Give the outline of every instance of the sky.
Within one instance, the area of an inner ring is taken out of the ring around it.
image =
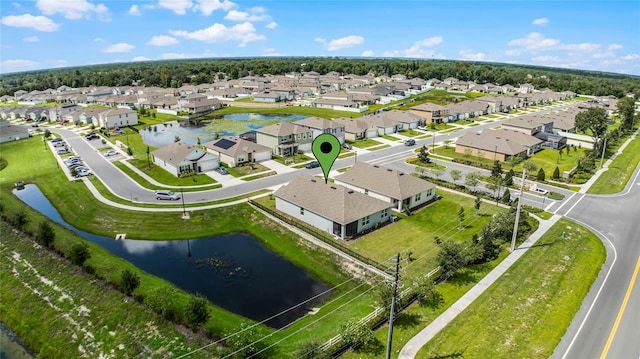
[[[640,75],[640,0],[618,1],[530,1],[508,0],[485,1],[301,0],[240,1],[218,0],[154,0],[142,1],[46,0],[22,1],[0,0],[0,73],[97,64],[168,59],[219,57],[309,56],[417,58],[482,61],[583,69]]]

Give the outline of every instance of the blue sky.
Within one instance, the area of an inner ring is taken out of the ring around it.
[[[182,58],[280,56],[344,56],[418,58],[485,61],[597,70],[640,75],[640,1],[381,1],[352,0],[338,1],[274,0],[270,1],[180,0],[131,1],[57,0],[19,1],[1,0],[0,5],[0,73],[94,64]]]

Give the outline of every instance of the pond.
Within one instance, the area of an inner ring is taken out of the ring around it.
[[[303,316],[312,308],[319,305],[330,293],[324,293],[330,286],[313,278],[305,271],[273,252],[256,239],[248,235],[239,233],[189,240],[158,241],[144,240],[118,240],[85,232],[77,229],[64,221],[48,199],[42,193],[36,185],[29,184],[22,190],[13,190],[14,194],[28,205],[37,210],[55,222],[73,231],[87,240],[99,245],[114,254],[128,261],[144,271],[161,278],[190,293],[200,293],[213,303],[227,310],[257,321],[264,320],[312,297],[319,296],[302,305],[292,309],[266,322],[269,327],[280,328]]]
[[[35,353],[29,349],[19,336],[12,331],[4,322],[0,322],[0,359],[32,359],[35,357]]]
[[[221,118],[201,121],[196,124],[188,124],[183,121],[171,121],[156,125],[140,130],[140,134],[144,143],[151,146],[160,147],[173,143],[177,135],[183,143],[196,144],[199,138],[201,143],[209,142],[215,139],[216,133],[220,136],[235,136],[247,131],[256,130],[269,125],[280,122],[290,122],[306,118],[306,116],[294,115],[286,115],[270,116],[258,114],[246,113],[232,114],[225,115]]]

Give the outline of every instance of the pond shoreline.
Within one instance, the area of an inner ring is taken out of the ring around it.
[[[36,357],[36,353],[26,345],[20,336],[13,331],[8,325],[1,321],[0,322],[0,357],[8,359],[31,359]]]

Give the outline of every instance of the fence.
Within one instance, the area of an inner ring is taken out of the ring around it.
[[[364,263],[374,267],[384,272],[386,272],[389,268],[376,261],[375,261],[356,252],[338,242],[328,238],[326,233],[313,229],[294,220],[268,207],[256,202],[253,200],[249,200],[249,203],[272,215],[288,224],[300,229],[322,241],[336,248],[354,258]]]

